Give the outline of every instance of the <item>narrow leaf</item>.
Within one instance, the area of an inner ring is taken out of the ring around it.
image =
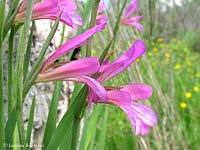
[[[70,127],[73,121],[74,117],[74,110],[77,103],[79,99],[76,99],[76,100],[72,102],[72,103],[69,107],[67,111],[60,122],[54,133],[51,137],[50,141],[48,145],[45,145],[45,150],[57,149],[60,145],[62,142],[63,138],[67,133],[69,128],[67,127]],[[83,97],[87,90],[87,89],[86,85],[77,96],[78,97]]]
[[[30,142],[32,130],[33,121],[34,117],[35,105],[36,98],[35,100],[35,94],[32,101],[32,103],[29,114],[28,125],[26,135],[26,144],[30,145]]]
[[[48,145],[49,142],[51,137],[54,132],[56,128],[57,111],[57,108],[60,97],[60,92],[62,88],[62,82],[60,81],[58,82],[57,82],[55,86],[54,91],[52,98],[50,107],[48,116],[46,125],[44,134],[43,143],[44,145]]]
[[[106,105],[104,108],[104,111],[102,111],[103,113],[102,117],[103,115],[103,121],[102,130],[101,130],[99,139],[98,144],[98,148],[96,149],[105,149],[105,145],[106,135],[107,127],[107,123],[108,113]]]
[[[92,138],[93,133],[94,134],[96,127],[97,120],[100,112],[101,112],[101,108],[97,106],[98,107],[94,107],[91,116],[87,116],[87,119],[85,119],[85,124],[82,135],[80,145],[80,149],[85,150],[87,150],[89,145]]]
[[[1,132],[0,141],[0,146],[3,150],[4,149],[3,144],[4,146],[5,139],[4,122],[4,90],[3,92],[4,85],[3,68],[3,49],[2,45],[3,41],[4,22],[5,10],[5,6],[6,0],[1,0],[0,3],[0,134]]]
[[[24,64],[24,71],[23,69],[24,73],[23,71],[24,77],[25,80],[28,70],[28,68],[30,60],[31,49],[33,40],[33,32],[35,27],[35,23],[36,22],[32,21],[32,26],[31,31],[29,37],[28,45],[27,45],[25,57]]]
[[[13,109],[10,114],[7,121],[5,129],[5,140],[6,142],[4,143],[11,144],[12,144],[12,139],[16,124],[16,111],[17,110]]]

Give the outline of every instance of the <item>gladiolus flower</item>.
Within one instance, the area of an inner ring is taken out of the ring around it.
[[[128,84],[130,85],[126,85],[112,88],[109,87],[105,87],[107,92],[108,100],[109,101],[102,101],[95,93],[91,88],[89,94],[88,106],[89,108],[92,102],[97,103],[102,103],[115,105],[119,107],[126,113],[130,120],[135,134],[137,135],[141,134],[142,135],[146,135],[150,132],[150,127],[155,126],[157,123],[157,117],[154,111],[142,104],[139,104],[133,101],[139,100],[143,100],[148,98],[151,97],[152,93],[152,88],[145,84]],[[105,82],[116,76],[123,71],[134,62],[145,52],[146,48],[144,42],[141,40],[137,40],[129,49],[112,63],[110,63],[106,60],[102,66],[100,70],[100,75],[95,79],[101,83]]]
[[[67,42],[58,49],[44,62],[39,74],[35,82],[43,82],[58,81],[62,80],[63,81],[71,81],[80,82],[86,84],[89,88],[93,90],[98,97],[100,97],[103,101],[107,101],[107,97],[105,89],[99,82],[92,78],[88,77],[87,76],[95,73],[99,71],[100,68],[99,59],[94,57],[87,58],[83,58],[78,60],[76,60],[66,63],[62,63],[64,62],[54,64],[54,61],[67,53],[75,48],[80,46],[86,41],[93,35],[97,32],[102,30],[104,29],[106,24],[105,23],[96,26],[83,33]]]
[[[62,10],[63,10],[63,12],[60,21],[69,26],[76,29],[77,28],[76,25],[82,25],[83,23],[83,22],[80,16],[75,13],[76,8],[77,8],[76,4],[74,0],[44,0],[40,2],[39,2],[36,0],[32,11],[32,20],[48,19],[55,20],[57,20],[56,19]],[[14,20],[14,23],[19,23],[24,21],[26,13],[26,9],[28,0],[24,0],[21,4],[19,8],[18,12]]]
[[[140,134],[144,136],[148,134],[150,130],[150,127],[155,126],[157,123],[157,117],[154,111],[148,107],[143,104],[140,104],[133,101],[146,99],[150,97],[152,93],[152,89],[148,85],[142,84],[129,84],[131,85],[127,85],[120,87],[123,89],[119,90],[115,90],[107,91],[108,98],[108,102],[102,102],[101,100],[98,102],[103,103],[115,105],[121,108],[126,114],[129,118],[133,128],[135,135],[139,135]]]
[[[142,25],[138,23],[136,23],[142,19],[142,16],[140,16],[130,17],[131,14],[134,13],[138,6],[138,0],[133,0],[133,1],[129,7],[127,8],[122,16],[121,23],[121,25],[126,26],[131,26],[136,28],[141,31],[145,30],[144,29]]]

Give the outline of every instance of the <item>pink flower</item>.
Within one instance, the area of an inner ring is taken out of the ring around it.
[[[126,85],[117,87],[105,87],[107,93],[108,101],[102,101],[96,94],[96,92],[91,89],[90,90],[88,103],[88,107],[90,107],[91,103],[102,103],[115,105],[119,107],[126,113],[130,120],[135,134],[147,135],[149,132],[151,126],[155,126],[157,123],[157,117],[153,110],[152,110],[144,105],[137,103],[133,101],[139,100],[143,100],[148,98],[151,97],[152,93],[152,88],[145,84],[128,84],[130,85]],[[127,51],[114,61],[115,62],[110,63],[107,61],[105,61],[100,70],[100,75],[95,79],[101,83],[102,83],[116,76],[123,71],[145,52],[146,48],[144,43],[142,40],[138,40],[134,42],[134,43]]]
[[[67,42],[58,49],[44,62],[39,74],[35,82],[43,82],[58,81],[62,80],[63,81],[71,81],[80,82],[86,84],[89,88],[93,90],[98,97],[100,97],[103,101],[107,101],[107,97],[105,89],[99,82],[92,78],[91,78],[87,76],[95,73],[98,72],[100,68],[99,59],[94,57],[86,58],[84,58],[77,60],[65,63],[61,62],[62,63],[56,63],[56,64],[53,62],[70,51],[79,46],[80,46],[86,41],[93,35],[97,32],[102,30],[104,29],[106,24],[105,23],[96,26],[83,33]]]
[[[142,16],[140,16],[130,17],[131,14],[134,13],[137,8],[138,4],[138,0],[133,0],[132,4],[127,8],[122,16],[121,23],[121,25],[127,26],[131,26],[136,28],[141,31],[145,30],[144,29],[142,25],[138,23],[136,23],[142,19]]]
[[[97,25],[103,23],[103,22],[107,22],[108,21],[108,17],[105,15],[100,14],[102,13],[102,12],[105,8],[105,3],[103,0],[99,5],[97,13],[96,22]]]
[[[83,23],[83,22],[80,16],[75,13],[76,8],[77,8],[76,4],[74,0],[44,0],[40,2],[39,2],[36,0],[35,0],[35,4],[34,4],[32,16],[32,20],[47,19],[56,20],[56,19],[62,10],[63,10],[63,12],[60,21],[69,26],[76,29],[77,28],[76,25],[82,25]],[[14,20],[14,23],[19,23],[24,21],[26,13],[26,9],[28,0],[24,0],[21,4],[19,8],[18,12]]]
[[[88,30],[72,39],[68,41],[54,52],[49,58],[45,61],[41,70],[43,71],[47,69],[53,62],[62,56],[68,53],[72,50],[76,48],[81,46],[81,45],[85,44],[88,39],[93,35],[98,32],[104,29],[106,25],[106,23],[102,23],[102,24],[97,25],[94,27]]]
[[[157,117],[154,111],[148,107],[143,104],[140,104],[133,101],[146,99],[152,96],[152,89],[148,85],[142,84],[129,84],[131,85],[127,85],[120,87],[123,88],[119,90],[115,90],[107,91],[108,101],[109,102],[102,102],[101,100],[98,102],[103,103],[115,105],[119,107],[126,113],[129,118],[133,128],[135,135],[139,135],[140,134],[144,136],[148,134],[150,130],[150,127],[157,125]]]

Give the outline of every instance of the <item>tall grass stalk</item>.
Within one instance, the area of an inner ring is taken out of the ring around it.
[[[23,73],[24,59],[26,44],[28,38],[29,26],[31,19],[33,6],[35,1],[29,0],[28,3],[25,20],[24,25],[20,32],[19,47],[17,57],[17,77],[17,97],[16,108],[17,118],[18,132],[19,130],[20,143],[21,145],[25,145],[25,141],[24,124],[22,111],[23,107]],[[22,147],[22,149],[26,149],[24,148]]]
[[[5,6],[6,0],[1,0],[0,3],[0,134],[1,132],[0,141],[0,148],[1,146],[3,150],[4,148],[5,137],[4,124],[4,86],[3,69],[3,56],[4,52],[3,47],[3,38],[4,24],[5,8]]]

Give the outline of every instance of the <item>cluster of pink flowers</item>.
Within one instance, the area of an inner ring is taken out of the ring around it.
[[[118,75],[126,69],[140,57],[145,53],[146,49],[144,42],[140,39],[136,40],[130,48],[119,57],[111,63],[106,59],[101,66],[98,57],[93,57],[83,58],[73,61],[61,64],[60,66],[54,63],[54,61],[78,47],[87,44],[88,39],[96,33],[104,29],[108,20],[107,16],[100,14],[105,6],[104,1],[99,7],[96,22],[97,25],[72,39],[68,41],[54,52],[44,63],[38,76],[35,82],[46,82],[63,80],[61,81],[71,81],[83,83],[87,85],[89,89],[88,102],[88,109],[92,103],[101,103],[115,105],[121,108],[126,113],[130,120],[135,134],[147,135],[149,132],[151,127],[157,125],[157,116],[153,110],[143,104],[137,103],[136,101],[148,99],[152,94],[152,88],[146,84],[138,83],[119,86],[114,88],[103,86],[103,83]],[[43,0],[42,2],[38,2],[35,0],[32,17],[33,20],[42,19],[50,19],[55,20],[61,11],[64,10],[60,21],[71,27],[76,29],[76,25],[82,25],[83,23],[81,17],[76,14],[75,11],[77,7],[74,0]],[[139,30],[143,30],[143,26],[136,22],[142,18],[141,16],[131,17],[130,16],[136,9],[138,4],[138,0],[134,0],[130,6],[125,11],[121,19],[121,25],[127,25],[135,27]],[[23,22],[26,11],[27,0],[24,0],[21,4],[17,15],[14,21],[16,23]],[[89,76],[95,73],[99,73],[99,76],[95,79]]]

